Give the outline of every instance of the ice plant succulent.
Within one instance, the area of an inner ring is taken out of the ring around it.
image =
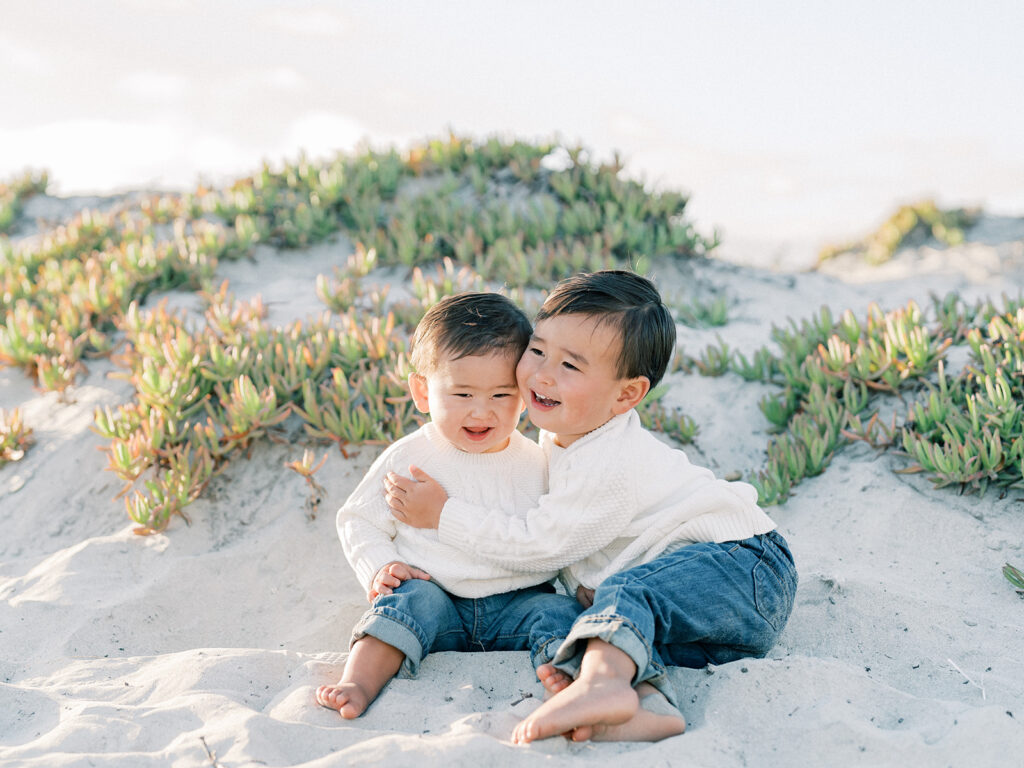
[[[0,407],[0,468],[8,463],[20,460],[33,441],[32,430],[24,422],[22,410],[18,408],[7,410]]]
[[[687,198],[675,192],[653,193],[621,175],[621,162],[594,163],[585,149],[552,145],[463,138],[451,135],[408,150],[364,151],[317,162],[304,157],[259,171],[221,190],[198,189],[190,196],[144,196],[107,211],[87,211],[23,244],[0,241],[0,364],[22,367],[41,387],[70,392],[89,357],[111,354],[134,391],[130,404],[97,410],[95,430],[107,440],[110,467],[123,481],[127,508],[143,533],[161,530],[202,491],[212,474],[267,436],[288,440],[297,434],[340,447],[392,440],[421,423],[406,392],[404,342],[426,308],[447,293],[504,284],[524,306],[555,280],[578,271],[625,265],[643,273],[651,258],[704,256],[717,245],[717,236],[703,237],[685,219]],[[1024,441],[1021,433],[1024,369],[1024,301],[968,304],[954,294],[932,301],[931,319],[914,304],[888,311],[872,305],[861,319],[849,309],[836,317],[826,306],[806,320],[771,329],[774,346],[740,354],[720,340],[693,360],[679,351],[671,370],[738,375],[779,388],[762,399],[762,410],[773,432],[763,469],[753,475],[763,503],[781,503],[803,479],[824,470],[845,440],[863,439],[879,447],[903,447],[915,471],[929,472],[935,483],[979,490],[1022,484]],[[299,248],[331,240],[342,232],[353,247],[333,276],[317,279],[317,294],[331,312],[283,328],[269,326],[261,301],[239,302],[214,281],[219,261],[249,254],[256,243]],[[640,410],[646,424],[682,441],[694,438],[696,423],[652,394]],[[144,310],[146,296],[172,287],[196,290],[207,309],[196,321],[162,306]],[[727,300],[714,296],[676,308],[681,321],[716,326],[727,319]],[[946,376],[942,362],[951,343],[970,347],[970,365],[955,376]],[[906,417],[883,421],[877,408],[890,396],[906,405]],[[412,279],[412,297],[379,285],[383,281]]]
[[[285,463],[284,466],[300,475],[305,481],[310,490],[310,495],[306,501],[306,507],[311,517],[315,517],[316,511],[326,491],[314,478],[315,473],[326,463],[328,456],[326,452],[318,463],[314,465],[315,453],[305,448],[301,459]]]

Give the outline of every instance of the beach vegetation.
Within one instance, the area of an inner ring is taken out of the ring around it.
[[[25,201],[31,196],[44,193],[48,185],[48,174],[44,172],[26,171],[20,175],[4,181],[0,181],[0,234],[9,233],[16,222]]]
[[[141,535],[163,530],[202,494],[216,474],[267,440],[305,443],[303,458],[284,465],[304,478],[310,490],[310,515],[322,497],[312,445],[329,445],[347,456],[353,447],[391,442],[423,423],[406,389],[408,336],[425,311],[445,295],[466,290],[501,289],[529,311],[553,282],[577,271],[621,266],[644,272],[655,259],[703,258],[717,246],[717,235],[702,236],[685,217],[687,197],[673,191],[653,192],[623,175],[620,159],[597,163],[584,148],[491,139],[480,141],[450,135],[403,151],[365,149],[321,161],[301,156],[216,189],[201,186],[189,195],[148,195],[126,199],[107,211],[86,210],[30,239],[0,242],[0,364],[21,369],[41,388],[68,398],[93,358],[108,356],[133,391],[128,403],[95,409],[93,428],[104,440],[109,470],[123,483],[119,495]],[[951,293],[923,310],[914,303],[890,311],[871,304],[863,316],[822,308],[810,317],[771,328],[771,345],[743,354],[719,338],[693,358],[678,349],[669,372],[735,375],[778,388],[759,401],[770,433],[763,466],[749,475],[764,504],[783,503],[802,480],[824,472],[845,444],[857,440],[905,458],[904,472],[926,472],[935,485],[980,492],[1022,484],[1023,460],[1024,300],[971,305]],[[249,256],[257,245],[299,249],[344,236],[338,267],[315,281],[323,312],[283,326],[271,325],[261,299],[236,300],[217,273],[220,262]],[[698,424],[679,409],[664,405],[665,386],[655,389],[638,409],[645,425],[683,444],[695,439]],[[719,295],[674,306],[680,323],[719,328],[728,321],[728,300]],[[0,412],[7,462],[22,454],[32,435],[17,412]],[[154,294],[172,289],[194,290],[204,308],[200,316],[149,301]],[[944,363],[951,344],[968,349],[970,364],[949,376]],[[957,224],[920,209],[914,215],[937,232],[952,233]],[[17,199],[46,189],[43,176],[30,178]]]
[[[776,369],[777,359],[768,349],[763,347],[756,350],[749,358],[738,350],[733,351],[729,364],[730,370],[738,375],[746,381],[768,381],[779,372]]]
[[[1019,593],[1024,597],[1024,572],[1007,562],[1002,570],[1004,576]]]
[[[702,375],[715,377],[723,375],[730,370],[732,351],[730,347],[721,337],[717,337],[717,343],[707,345],[699,354],[697,358],[693,360],[693,364]]]
[[[33,442],[32,429],[25,424],[22,410],[20,408],[6,409],[0,408],[0,468],[10,462],[18,461],[23,458],[29,447]]]
[[[761,348],[750,359],[733,357],[733,371],[747,377],[778,385],[779,392],[764,395],[759,403],[771,433],[764,467],[749,477],[764,505],[784,502],[802,479],[821,473],[844,443],[859,440],[879,450],[891,450],[909,462],[896,471],[907,474],[926,472],[936,487],[953,486],[964,492],[1024,486],[1024,314],[1020,300],[1004,296],[1001,308],[986,300],[970,307],[956,295],[932,298],[931,317],[914,302],[887,312],[872,303],[861,320],[847,310],[830,326],[831,312],[824,308],[814,317],[771,332],[777,349]],[[946,374],[946,353],[953,343],[968,347],[968,364],[954,376]],[[900,405],[884,401],[893,397]]]
[[[696,328],[721,327],[728,323],[728,317],[729,303],[725,296],[716,296],[706,300],[696,298],[691,301],[677,301],[672,303],[677,319],[685,325]]]
[[[0,327],[0,363],[21,368],[43,389],[67,394],[84,374],[89,357],[109,356],[134,392],[130,404],[96,409],[93,429],[104,438],[109,470],[123,482],[120,494],[139,534],[161,531],[205,490],[211,478],[264,439],[328,442],[346,453],[350,447],[392,441],[422,423],[404,385],[409,369],[404,349],[409,333],[429,306],[452,292],[502,285],[523,304],[540,300],[528,292],[578,270],[642,264],[652,254],[683,258],[706,255],[717,241],[697,234],[683,216],[686,198],[674,192],[652,193],[622,175],[619,160],[597,165],[581,147],[563,148],[557,170],[544,162],[556,147],[490,139],[481,143],[449,135],[406,152],[365,150],[320,162],[306,158],[261,170],[220,190],[200,186],[193,194],[145,196],[104,211],[85,210],[35,239],[5,246],[2,265],[4,326]],[[301,249],[342,233],[354,244],[345,262],[315,282],[324,314],[282,327],[268,325],[261,300],[236,301],[216,275],[219,261],[248,256],[256,244]],[[206,307],[201,318],[146,303],[151,294],[171,289],[195,290]],[[400,298],[368,276],[389,269],[403,269],[412,295]],[[658,407],[657,422],[682,440],[696,428],[684,415]],[[310,482],[315,469],[304,460],[287,465]]]
[[[918,202],[901,206],[885,220],[879,228],[862,239],[840,245],[825,246],[819,253],[818,260],[819,264],[846,254],[851,254],[864,260],[869,264],[876,265],[889,261],[901,247],[924,244],[929,238],[947,246],[961,245],[967,232],[980,218],[980,210],[964,208],[941,209],[931,199]]]
[[[647,428],[664,434],[682,444],[692,443],[697,435],[699,428],[696,422],[679,408],[666,406],[663,402],[664,395],[668,392],[668,384],[660,384],[648,394],[636,409],[641,419],[642,424]]]
[[[328,459],[328,453],[324,454],[319,462],[315,463],[315,452],[306,447],[301,458],[284,464],[284,466],[300,475],[306,482],[309,492],[305,505],[311,519],[315,518],[316,512],[326,492],[323,486],[313,476],[321,469]]]

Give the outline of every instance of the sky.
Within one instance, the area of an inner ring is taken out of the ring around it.
[[[588,147],[599,160],[619,151],[629,175],[657,188],[681,189],[691,197],[687,211],[700,231],[721,233],[724,253],[738,261],[778,266],[805,261],[822,245],[866,234],[902,203],[931,198],[946,206],[979,205],[994,213],[1024,215],[1024,48],[1024,3],[1009,0],[808,2],[716,1],[637,2],[406,0],[286,2],[279,0],[0,0],[0,180],[31,168],[49,171],[52,192],[65,195],[143,188],[190,190],[201,182],[220,183],[298,156],[326,157],[361,144],[402,147],[452,131],[463,135],[563,141]]]

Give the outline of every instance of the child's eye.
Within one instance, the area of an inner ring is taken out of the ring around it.
[[[543,354],[541,350],[539,348],[535,347],[529,347],[528,351],[536,355],[541,355]]]
[[[578,371],[579,369],[575,366],[572,364],[568,362],[563,362],[562,365],[566,368],[573,371]]]

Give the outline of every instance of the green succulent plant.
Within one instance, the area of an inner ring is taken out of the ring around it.
[[[964,242],[965,234],[978,220],[981,211],[974,209],[940,209],[931,199],[915,203],[899,207],[878,229],[861,240],[841,245],[826,246],[819,253],[819,264],[844,254],[852,253],[875,265],[889,261],[900,247],[910,242],[922,242],[930,237],[952,247]]]
[[[1004,576],[1019,593],[1024,594],[1024,572],[1012,565],[1008,563],[1003,566],[1002,572]]]
[[[25,424],[22,410],[18,408],[7,410],[0,407],[0,468],[10,462],[18,461],[23,458],[26,452],[33,442],[32,429]]]
[[[543,161],[557,146],[491,138],[479,141],[449,134],[403,152],[363,150],[316,162],[305,157],[262,169],[221,189],[197,188],[191,195],[146,195],[104,212],[85,210],[26,244],[0,240],[0,364],[22,368],[41,387],[69,396],[91,357],[109,355],[134,390],[130,403],[96,410],[94,430],[106,440],[109,467],[122,481],[126,507],[142,533],[162,530],[185,510],[224,465],[266,439],[304,438],[338,447],[391,441],[422,423],[406,391],[405,340],[427,307],[451,292],[501,286],[524,306],[555,281],[576,271],[626,266],[645,272],[652,260],[703,257],[717,247],[718,235],[701,236],[685,218],[687,198],[677,192],[652,192],[624,176],[619,158],[599,165],[583,147],[561,147],[562,170],[550,170]],[[764,466],[750,474],[764,504],[783,503],[803,479],[824,471],[846,441],[858,439],[908,458],[903,471],[927,473],[934,484],[981,492],[1024,484],[1022,405],[1024,401],[1024,298],[970,304],[950,293],[923,310],[914,303],[888,311],[871,304],[863,316],[822,308],[810,317],[771,328],[772,347],[742,354],[720,339],[693,359],[678,350],[670,371],[737,376],[778,388],[760,401],[770,432]],[[256,244],[300,249],[343,235],[352,245],[350,256],[314,287],[328,312],[284,327],[270,326],[261,300],[236,301],[216,276],[220,261],[248,256]],[[877,258],[898,236],[956,238],[958,223],[931,206],[894,216],[891,229],[863,247]],[[683,412],[663,406],[661,388],[638,409],[646,425],[684,443],[694,439],[698,425]],[[146,308],[147,296],[173,288],[195,290],[206,307],[200,320],[160,305]],[[680,321],[717,328],[729,319],[725,297],[677,306]],[[0,411],[0,436],[18,456],[31,439],[20,418]],[[943,362],[950,345],[967,345],[971,359],[963,372],[947,377]],[[412,297],[380,286],[376,275],[394,269],[412,283]],[[45,175],[24,180],[14,205],[45,188]],[[879,406],[888,399],[904,403],[907,414],[882,422]],[[289,467],[312,478],[312,452]],[[0,185],[0,225],[6,195],[16,184]]]

